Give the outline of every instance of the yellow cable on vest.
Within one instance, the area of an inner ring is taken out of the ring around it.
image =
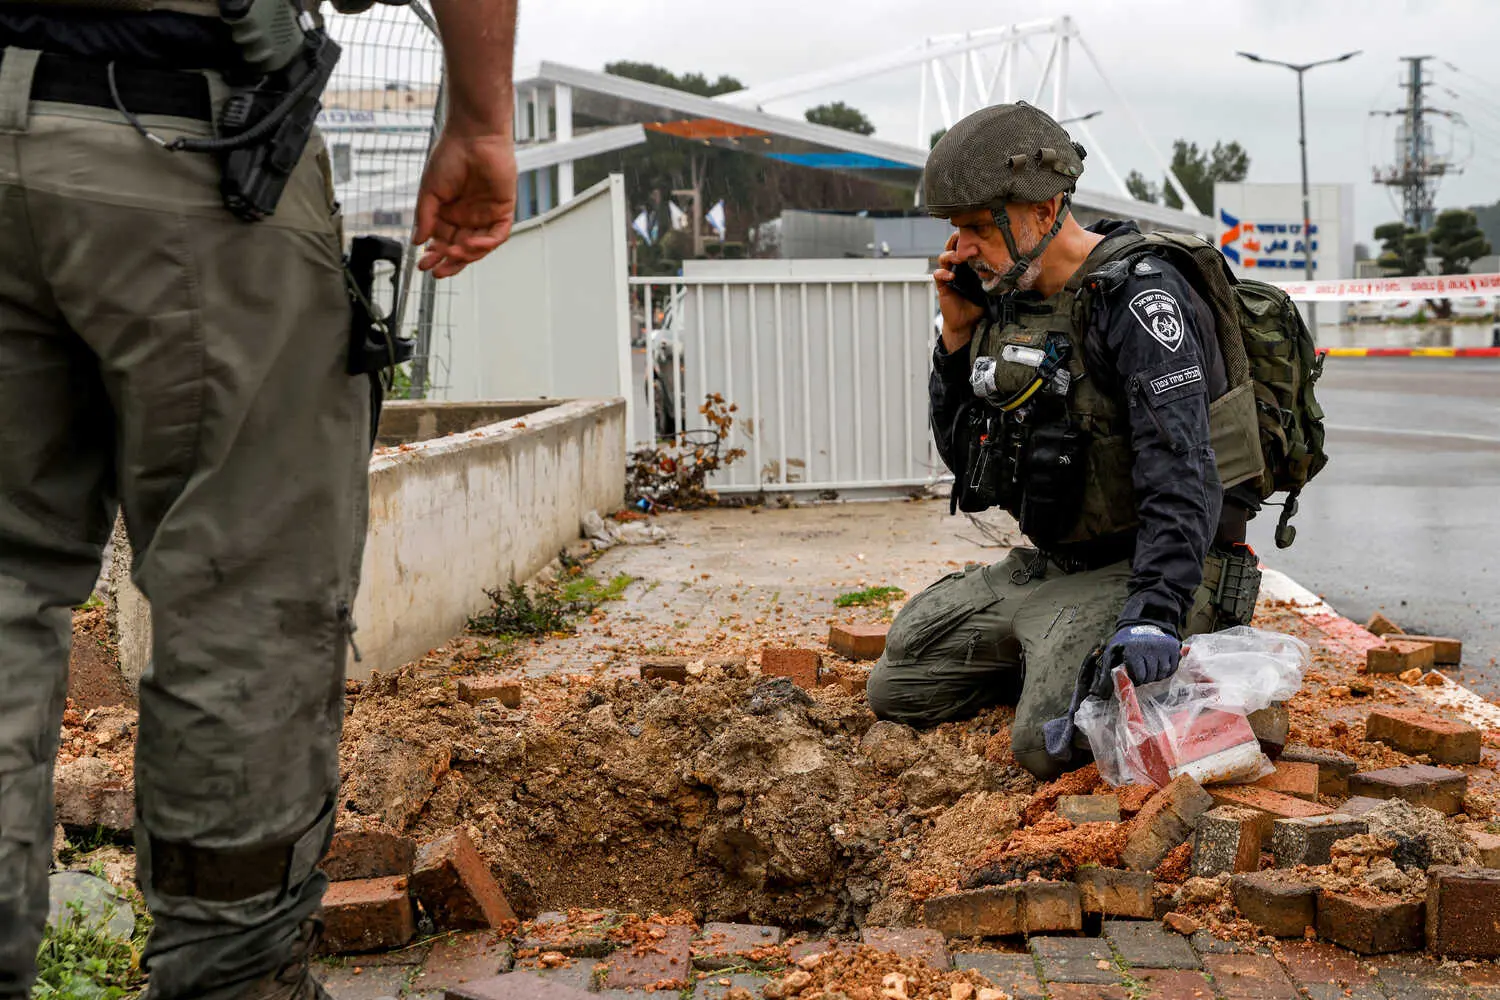
[[[1011,411],[1021,406],[1043,386],[1044,380],[1039,378],[1019,394],[998,407],[1003,411]]]

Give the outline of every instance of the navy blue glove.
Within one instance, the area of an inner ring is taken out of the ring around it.
[[[1138,685],[1150,683],[1170,677],[1178,668],[1181,656],[1181,641],[1156,625],[1132,625],[1120,628],[1110,639],[1105,652],[1105,662],[1107,666],[1123,665],[1132,683]]]

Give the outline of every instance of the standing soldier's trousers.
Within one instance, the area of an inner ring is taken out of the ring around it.
[[[368,382],[345,374],[349,314],[341,270],[341,235],[322,141],[311,143],[273,220],[251,225],[236,220],[222,208],[213,156],[163,151],[106,108],[32,100],[37,54],[7,48],[0,63],[0,998],[27,996],[45,915],[52,840],[53,765],[67,685],[71,609],[89,597],[118,504],[123,504],[135,557],[134,579],[153,604],[153,663],[140,683],[140,722],[136,761],[138,875],[156,924],[145,958],[153,1000],[228,996],[287,961],[301,926],[317,913],[326,880],[315,868],[331,835],[349,612],[355,596],[367,505]],[[174,73],[203,88],[171,116],[143,116],[161,135],[209,135],[207,85],[201,76]]]

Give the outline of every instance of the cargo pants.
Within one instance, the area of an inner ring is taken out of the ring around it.
[[[1110,637],[1127,596],[1132,564],[1127,559],[1094,570],[1066,573],[1049,562],[1044,572],[1032,572],[1038,558],[1035,549],[1017,548],[998,564],[971,566],[944,577],[914,596],[898,613],[890,629],[885,648],[868,681],[867,697],[876,716],[921,728],[967,717],[996,704],[1016,704],[1011,736],[1013,754],[1019,764],[1044,780],[1057,776],[1064,767],[1046,754],[1042,726],[1068,711],[1081,668],[1093,648]],[[1214,631],[1219,625],[1208,588],[1201,587],[1183,635]]]
[[[332,834],[345,663],[367,512],[369,384],[345,373],[349,311],[341,270],[341,232],[322,140],[310,144],[273,219],[253,225],[236,221],[220,204],[217,164],[210,155],[167,152],[148,142],[114,113],[81,106],[29,102],[33,54],[9,48],[0,62],[0,999],[28,996],[45,916],[53,821],[53,766],[67,687],[71,609],[89,598],[118,503],[123,505],[135,558],[132,577],[153,605],[153,659],[141,683],[136,780],[138,876],[156,924],[144,957],[153,1000],[226,997],[287,962],[300,924],[318,912],[326,880],[315,868]],[[153,117],[145,123],[164,136],[208,134],[208,123]]]

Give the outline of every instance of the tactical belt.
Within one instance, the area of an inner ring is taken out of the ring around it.
[[[201,73],[155,69],[118,64],[115,75],[122,103],[137,115],[174,117],[207,121],[213,121],[212,103],[207,81]],[[32,100],[114,109],[106,63],[57,53],[43,53],[39,57],[30,94]]]
[[[1065,573],[1075,573],[1097,569],[1133,558],[1136,545],[1136,533],[1132,531],[1087,542],[1057,547],[1043,551],[1047,558]]]

